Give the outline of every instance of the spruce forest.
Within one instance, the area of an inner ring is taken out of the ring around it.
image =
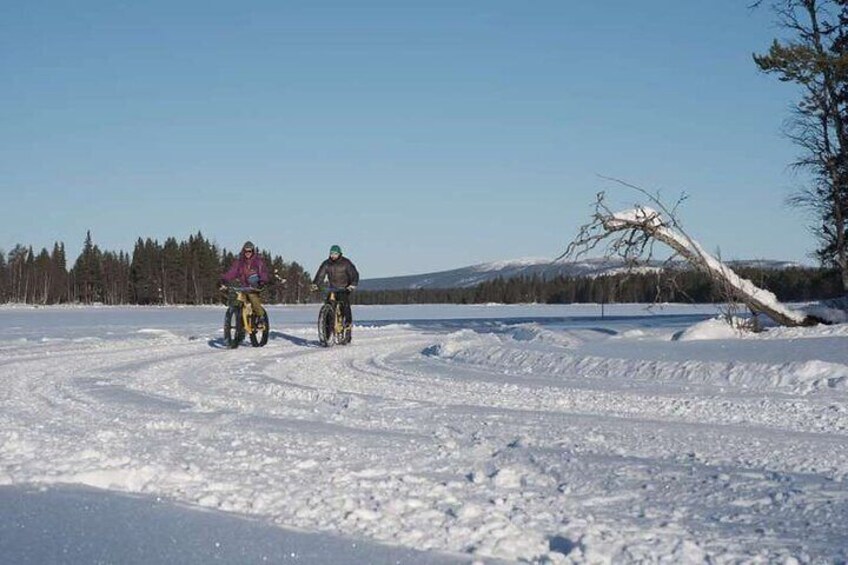
[[[230,266],[235,257],[234,253],[218,247],[199,232],[182,242],[171,236],[162,243],[152,239],[138,239],[131,253],[100,250],[88,232],[82,252],[69,269],[64,243],[56,242],[51,252],[45,248],[36,254],[31,247],[18,244],[7,254],[0,252],[0,301],[31,304],[100,303],[108,305],[189,304],[214,304],[223,301],[218,288],[221,274]],[[283,285],[272,285],[264,293],[268,303],[301,303],[310,300],[308,275],[300,265],[259,249],[271,273],[275,271],[287,282]]]

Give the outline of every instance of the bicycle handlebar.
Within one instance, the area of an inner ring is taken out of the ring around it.
[[[227,291],[242,292],[259,292],[264,289],[250,286],[239,286],[225,285]]]

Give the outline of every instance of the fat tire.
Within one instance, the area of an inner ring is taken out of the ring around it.
[[[264,347],[267,343],[270,331],[270,327],[267,312],[266,312],[261,316],[254,316],[253,325],[254,331],[249,334],[249,337],[252,347]],[[258,324],[263,324],[264,329],[260,330],[256,329]]]
[[[335,315],[333,306],[329,304],[324,304],[319,311],[318,322],[318,334],[320,344],[325,347],[329,347],[335,344],[334,325],[335,327]]]
[[[224,342],[227,347],[231,349],[237,348],[244,338],[245,334],[240,308],[232,306],[226,310],[224,325]]]

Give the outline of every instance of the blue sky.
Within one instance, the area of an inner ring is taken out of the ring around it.
[[[332,243],[340,244],[366,277],[412,274],[507,258],[557,256],[589,215],[596,191],[609,188],[614,203],[630,207],[638,195],[598,178],[611,175],[675,199],[684,190],[689,196],[680,216],[694,238],[724,257],[805,260],[815,245],[802,212],[785,206],[785,198],[804,180],[786,169],[798,151],[780,133],[795,93],[792,88],[758,72],[751,58],[779,34],[767,9],[749,10],[745,1],[467,1],[151,2],[17,2],[0,6],[0,194],[0,250],[21,243],[47,248],[60,239],[74,259],[89,228],[100,248],[130,251],[137,237],[184,239],[199,230],[222,246],[236,249],[245,239],[314,271]]]

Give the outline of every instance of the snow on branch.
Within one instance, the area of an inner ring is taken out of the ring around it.
[[[779,302],[774,294],[758,287],[750,281],[739,276],[727,265],[709,253],[682,228],[676,214],[676,209],[686,199],[684,194],[671,209],[665,205],[659,197],[640,188],[616,179],[609,179],[638,191],[651,202],[652,207],[638,205],[631,209],[613,212],[606,205],[604,192],[598,193],[592,220],[581,227],[577,237],[570,243],[563,256],[573,259],[585,255],[603,242],[607,245],[606,256],[622,258],[631,269],[649,260],[653,255],[653,244],[658,241],[672,249],[676,253],[665,262],[667,267],[677,256],[686,259],[694,268],[707,274],[728,300],[743,302],[753,313],[763,313],[779,324],[788,326],[813,325],[819,321],[804,314],[787,308]]]

